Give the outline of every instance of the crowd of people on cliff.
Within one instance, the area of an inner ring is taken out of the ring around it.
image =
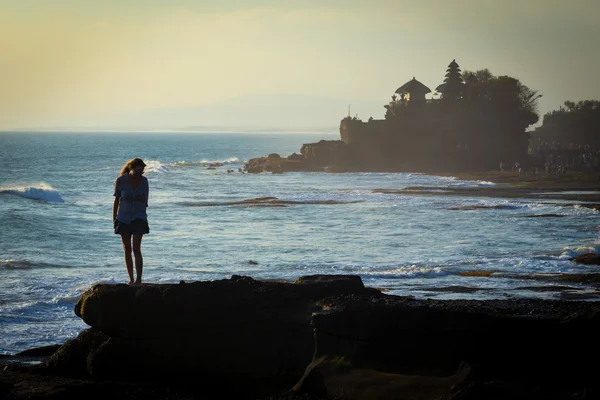
[[[565,145],[558,142],[553,142],[549,143],[543,142],[538,145],[531,153],[536,163],[540,163],[544,165],[547,173],[565,168],[576,169],[598,169],[600,166],[600,150],[593,145],[587,144],[579,144],[569,143],[569,145]]]
[[[580,149],[583,151],[575,155],[553,154],[554,153],[546,154],[542,152],[533,153],[533,162],[531,166],[531,174],[535,175],[539,173],[542,165],[547,174],[551,174],[555,173],[559,176],[565,176],[568,169],[574,170],[591,169],[597,170],[600,169],[600,150],[596,150],[591,146],[585,145],[574,149]],[[510,172],[516,176],[520,177],[525,175],[525,170],[523,166],[518,160],[511,163],[506,163],[500,160],[499,170],[502,172]]]
[[[539,142],[535,149],[539,151],[540,150],[573,150],[586,151],[595,150],[595,146],[587,144],[577,144],[572,142],[567,145],[557,141],[552,141],[551,143],[545,142]]]

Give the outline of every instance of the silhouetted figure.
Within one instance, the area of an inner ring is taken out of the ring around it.
[[[141,249],[142,236],[149,233],[146,210],[148,205],[149,189],[148,180],[142,175],[146,165],[141,158],[134,158],[126,163],[121,170],[120,175],[115,181],[113,212],[114,233],[120,235],[123,244],[126,268],[130,279],[129,285],[140,285],[142,282],[143,260]],[[136,279],[134,280],[133,270],[132,249],[135,259]]]

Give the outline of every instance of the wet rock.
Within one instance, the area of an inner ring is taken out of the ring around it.
[[[370,369],[391,374],[437,377],[448,377],[454,374],[464,362],[473,369],[469,379],[476,381],[502,380],[511,381],[527,380],[536,384],[547,385],[559,380],[567,386],[581,387],[595,381],[594,374],[586,365],[586,360],[600,357],[600,351],[595,344],[596,331],[600,326],[600,305],[596,303],[547,301],[542,300],[454,301],[417,300],[387,296],[374,299],[360,294],[326,299],[320,303],[328,311],[313,314],[312,324],[315,328],[315,360],[324,356],[342,359],[356,369]],[[536,345],[541,337],[553,344],[552,349]],[[574,342],[590,351],[573,353],[571,347]]]
[[[464,206],[457,206],[449,207],[448,210],[472,210],[489,209],[493,209],[497,210],[508,209],[508,207],[501,205],[466,205]]]
[[[17,353],[16,356],[21,357],[50,357],[63,345],[58,344],[46,346],[30,349]]]
[[[294,386],[293,391],[297,393],[309,393],[314,396],[321,396],[325,398],[365,400],[378,399],[394,399],[398,398],[415,399],[437,399],[450,392],[453,387],[466,381],[469,374],[469,368],[466,364],[461,366],[457,372],[447,377],[424,376],[408,375],[389,373],[367,368],[356,368],[342,358],[324,356],[317,359],[310,364],[301,380]]]
[[[566,398],[596,398],[600,388],[594,368],[589,368],[589,361],[600,358],[600,350],[596,344],[600,322],[600,303],[585,301],[553,301],[522,298],[507,300],[418,300],[411,297],[389,296],[365,287],[358,276],[320,275],[301,277],[294,282],[258,281],[246,276],[235,275],[227,280],[167,285],[96,285],[81,296],[75,311],[91,327],[56,351],[46,365],[35,368],[10,365],[3,371],[4,358],[0,358],[0,398],[19,399],[32,397],[45,399],[108,398],[138,399],[142,398],[199,399],[233,398],[250,399],[390,399],[407,398],[427,400]],[[472,271],[474,276],[487,276],[488,271]]]
[[[323,205],[346,204],[360,202],[358,201],[352,201],[342,202],[334,200],[306,200],[300,201],[279,199],[275,197],[261,197],[259,198],[254,198],[237,201],[223,202],[189,202],[179,203],[185,206],[192,207],[224,206],[237,206],[260,207],[284,207],[288,205],[306,205],[310,204],[315,205]]]
[[[308,277],[295,283],[263,282],[244,276],[233,276],[228,280],[205,282],[189,282],[184,285],[144,285],[137,287],[122,285],[97,285],[82,295],[74,311],[92,328],[81,333],[78,338],[68,342],[53,356],[49,365],[52,369],[80,376],[84,375],[103,380],[128,379],[200,382],[208,392],[221,391],[232,397],[243,393],[268,394],[291,388],[296,383],[311,360],[314,349],[310,318],[318,300],[334,295],[356,293],[379,295],[377,290],[365,288],[359,277]]]
[[[523,218],[557,218],[564,217],[564,215],[557,214],[553,213],[550,213],[546,214],[541,214],[533,215],[523,216]]]
[[[600,254],[594,253],[586,253],[573,258],[570,258],[571,261],[576,261],[574,262],[584,264],[587,265],[600,265]]]

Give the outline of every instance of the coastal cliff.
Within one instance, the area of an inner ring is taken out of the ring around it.
[[[83,294],[74,311],[91,327],[63,345],[41,366],[8,365],[0,374],[0,397],[8,399],[25,398],[37,389],[39,398],[103,398],[119,393],[119,398],[374,399],[469,399],[596,398],[600,393],[594,369],[588,367],[590,360],[598,359],[600,352],[596,344],[600,326],[600,304],[588,302],[545,301],[541,300],[436,301],[386,295],[375,289],[365,287],[359,277],[318,275],[298,278],[294,283],[255,280],[249,277],[235,276],[227,280],[133,287],[124,285],[96,285]]]

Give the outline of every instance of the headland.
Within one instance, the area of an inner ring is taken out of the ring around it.
[[[531,89],[514,77],[493,75],[489,70],[463,71],[454,59],[448,66],[442,83],[433,91],[414,77],[396,89],[389,102],[383,106],[386,110],[384,119],[369,118],[365,121],[349,115],[341,119],[339,129],[340,139],[303,144],[298,153],[284,157],[274,153],[267,156],[250,159],[244,167],[248,173],[305,171],[346,172],[406,172],[480,179],[501,183],[524,183],[547,187],[565,185],[577,187],[577,182],[588,184],[597,183],[600,170],[600,143],[597,137],[597,130],[600,125],[600,101],[565,102],[566,107],[544,114],[543,125],[532,131],[527,130],[540,119],[536,107],[541,94],[536,90]],[[521,179],[510,179],[513,175]]]

